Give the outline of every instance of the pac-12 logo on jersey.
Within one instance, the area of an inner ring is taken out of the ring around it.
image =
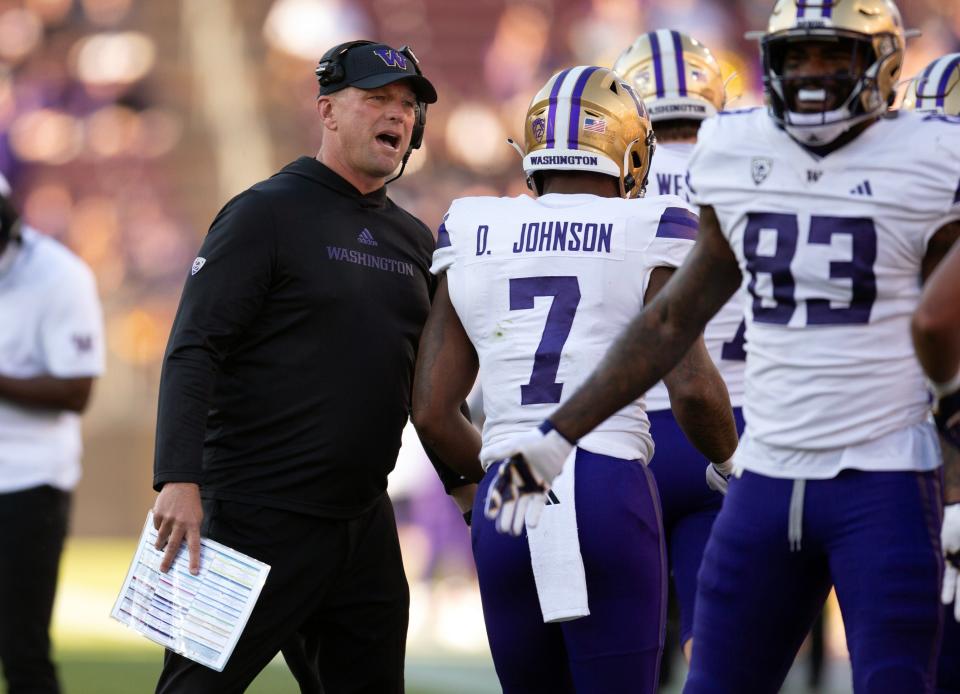
[[[206,264],[206,259],[203,257],[197,257],[193,262],[191,270],[191,276],[197,274],[202,268]]]
[[[71,338],[77,353],[83,354],[91,351],[93,347],[93,337],[89,334],[74,334]]]
[[[756,185],[761,184],[769,175],[772,169],[772,159],[761,157],[754,157],[751,162],[751,171],[752,177]]]

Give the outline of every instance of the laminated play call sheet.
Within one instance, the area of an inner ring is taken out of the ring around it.
[[[154,547],[157,537],[151,512],[148,516],[134,557],[110,616],[164,647],[217,671],[222,671],[250,615],[270,570],[269,566],[212,540],[202,539],[199,575],[189,573],[189,558],[185,542],[167,573],[158,570],[164,553]]]

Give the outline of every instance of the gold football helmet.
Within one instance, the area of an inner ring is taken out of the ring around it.
[[[647,107],[652,122],[670,119],[702,120],[723,109],[725,104],[725,89],[719,64],[709,49],[692,37],[677,31],[662,29],[641,35],[616,60],[613,69],[619,76],[633,86]]]
[[[633,89],[609,69],[595,66],[578,66],[556,73],[533,98],[526,114],[523,151],[523,167],[531,188],[540,193],[535,174],[542,171],[566,170],[600,173],[616,177],[619,181],[621,197],[638,197],[644,195],[648,171],[655,146],[655,139],[646,107]]]
[[[902,107],[909,110],[938,113],[942,115],[960,116],[960,53],[953,53],[934,60],[916,77],[909,83]]]
[[[892,0],[778,0],[770,18],[767,32],[761,38],[765,92],[772,117],[795,139],[806,145],[822,145],[831,142],[856,124],[881,115],[895,100],[895,88],[902,64],[905,46],[905,34],[899,10]],[[788,45],[820,41],[850,48],[850,66],[845,74],[827,73],[816,75],[784,76],[784,58]],[[803,102],[826,102],[827,92],[835,94],[839,107],[812,113],[797,105]],[[862,70],[857,68],[858,61],[863,64]]]

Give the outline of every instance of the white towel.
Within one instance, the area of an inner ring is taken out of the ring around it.
[[[586,581],[578,534],[575,500],[575,467],[576,449],[574,449],[552,487],[553,496],[559,503],[548,501],[535,528],[526,527],[533,571],[543,618],[546,623],[568,621],[589,615]]]

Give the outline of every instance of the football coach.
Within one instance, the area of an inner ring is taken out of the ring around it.
[[[409,596],[392,506],[386,493],[387,475],[394,467],[408,415],[417,345],[429,308],[433,286],[429,269],[435,240],[424,224],[392,202],[386,192],[387,179],[421,142],[427,106],[438,98],[411,51],[363,40],[335,46],[322,57],[316,71],[320,86],[317,109],[324,131],[317,157],[302,157],[230,200],[215,218],[187,278],[164,358],[160,387],[153,485],[159,493],[153,511],[165,572],[185,541],[192,572],[198,570],[200,535],[225,544],[271,565],[264,589],[230,660],[220,674],[167,650],[157,692],[241,693],[280,650],[304,693],[402,692]],[[443,479],[448,490],[459,478]]]

